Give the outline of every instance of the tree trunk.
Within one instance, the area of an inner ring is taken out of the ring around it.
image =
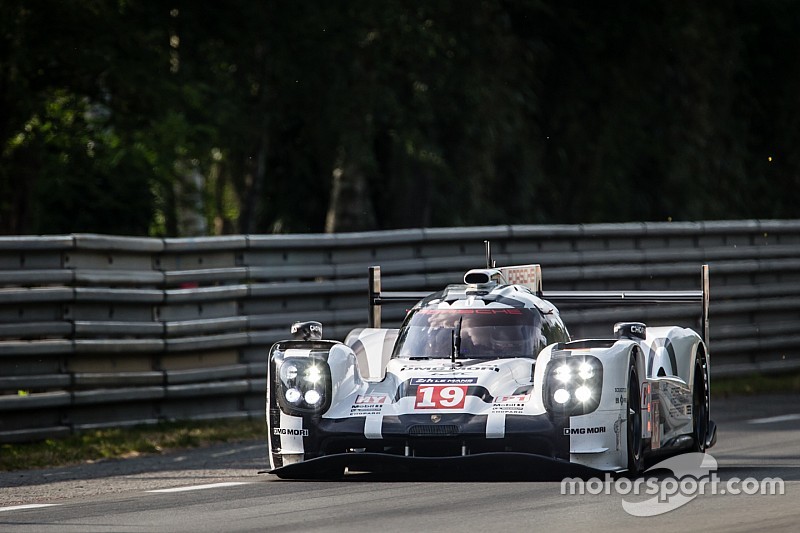
[[[369,189],[366,176],[362,166],[363,158],[350,157],[344,150],[332,172],[332,182],[329,209],[326,217],[325,232],[329,233],[376,230],[376,223],[375,210],[369,194]]]
[[[258,232],[258,225],[262,201],[261,197],[263,193],[266,176],[266,169],[268,142],[266,132],[261,137],[258,148],[256,153],[255,160],[249,159],[246,164],[247,172],[245,178],[244,194],[241,198],[242,204],[242,210],[239,224],[240,230],[243,234],[254,233]]]

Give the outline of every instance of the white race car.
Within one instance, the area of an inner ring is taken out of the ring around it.
[[[684,451],[702,451],[715,444],[717,427],[710,419],[709,352],[706,342],[708,327],[708,269],[704,265],[702,291],[543,292],[538,264],[512,267],[470,270],[462,283],[423,297],[408,313],[400,329],[380,328],[380,304],[417,298],[419,294],[381,292],[379,267],[370,268],[371,327],[352,331],[343,342],[321,340],[321,325],[315,321],[293,325],[294,340],[276,342],[269,354],[266,409],[271,472],[283,478],[336,478],[349,469],[363,471],[451,466],[462,469],[509,467],[517,472],[554,466],[565,473],[608,471],[640,474],[647,458]],[[554,303],[702,303],[702,335],[680,326],[648,327],[638,322],[617,323],[610,339],[571,340]]]

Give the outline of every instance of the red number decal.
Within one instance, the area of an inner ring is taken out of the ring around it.
[[[449,386],[423,385],[418,387],[417,391],[415,409],[459,409],[464,408],[467,390],[467,386]]]

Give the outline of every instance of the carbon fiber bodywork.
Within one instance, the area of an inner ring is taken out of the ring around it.
[[[491,452],[455,457],[411,457],[364,452],[331,455],[296,463],[272,470],[270,473],[286,479],[322,479],[333,477],[348,468],[350,472],[362,471],[384,473],[395,475],[407,473],[414,475],[414,479],[427,478],[438,481],[447,480],[496,479],[503,480],[516,479],[550,481],[559,480],[566,476],[586,479],[598,476],[602,471],[576,463],[524,453],[506,452]]]

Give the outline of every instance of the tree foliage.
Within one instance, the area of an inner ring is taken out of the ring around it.
[[[732,3],[652,2],[599,3],[540,0],[405,2],[399,0],[336,2],[145,2],[141,0],[8,0],[0,4],[0,232],[8,234],[80,232],[156,235],[338,231],[460,225],[794,217],[800,198],[800,105],[800,4],[786,0],[740,0]]]

